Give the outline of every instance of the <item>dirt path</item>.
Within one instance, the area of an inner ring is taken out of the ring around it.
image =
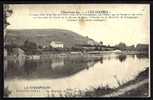
[[[131,90],[135,89],[148,82],[148,79],[144,79],[146,80],[143,80],[137,83],[130,85],[127,87],[119,89],[117,92],[115,92],[102,96],[103,97],[115,97],[123,94]]]

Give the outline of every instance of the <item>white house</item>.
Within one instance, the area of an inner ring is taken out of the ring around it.
[[[51,67],[54,69],[57,68],[63,67],[64,65],[64,59],[52,59]]]
[[[53,48],[64,48],[64,44],[62,42],[56,41],[52,41],[51,43],[50,41],[50,46]]]

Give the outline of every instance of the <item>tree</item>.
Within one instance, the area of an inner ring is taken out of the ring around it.
[[[28,40],[26,40],[23,45],[23,50],[28,53],[32,53],[32,54],[36,53],[38,48],[37,44]]]
[[[100,41],[100,45],[103,45],[103,43],[104,42]]]
[[[28,40],[27,39],[24,43],[24,47],[27,49],[37,49],[37,44]]]
[[[126,50],[127,47],[126,44],[121,42],[121,44],[120,42],[117,46],[116,44],[116,47],[121,50]]]
[[[135,50],[135,46],[133,45],[129,46],[126,48],[130,51]]]
[[[141,51],[148,51],[149,49],[149,45],[147,44],[137,44],[136,46],[136,50]]]

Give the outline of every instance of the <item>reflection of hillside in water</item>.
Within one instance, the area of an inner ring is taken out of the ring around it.
[[[119,55],[118,54],[117,59],[119,59],[120,62],[122,62],[126,60],[127,56],[125,55]]]
[[[136,55],[137,60],[138,59],[150,58],[149,57],[149,55],[147,54],[132,54],[130,55],[120,54],[115,57],[121,62],[124,62],[127,58],[127,56],[129,56],[133,58],[134,59]]]
[[[19,60],[13,59],[15,60],[4,60],[5,64],[4,62],[4,77],[11,76],[17,76],[25,72],[24,71],[22,68],[25,63],[25,59]]]
[[[136,54],[136,56],[138,59],[149,58],[149,54]]]
[[[85,69],[88,69],[90,67],[94,66],[94,65],[98,60],[98,58],[87,59],[79,57],[80,58],[72,58],[74,57],[62,58],[57,57],[55,58],[54,58],[46,60],[25,60],[24,63],[20,64],[14,61],[9,61],[9,68],[7,69],[7,73],[5,73],[7,78],[16,78],[14,77],[21,78],[30,78],[28,79],[37,78],[60,78],[70,76],[75,74]]]
[[[7,78],[26,78],[30,79],[37,78],[61,78],[70,76],[75,74],[79,72],[94,66],[95,64],[95,63],[99,62],[102,64],[107,60],[107,61],[115,59],[120,61],[120,63],[125,62],[129,57],[135,59],[141,59],[148,58],[148,55],[146,54],[139,54],[135,55],[104,55],[100,57],[54,57],[46,59],[36,60],[5,60],[4,63],[4,76]],[[102,66],[104,65],[100,65]],[[111,64],[111,61],[110,62]]]

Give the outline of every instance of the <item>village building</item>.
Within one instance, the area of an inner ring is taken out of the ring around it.
[[[53,48],[64,48],[64,44],[62,42],[58,41],[52,41],[51,43],[50,41],[50,46]]]
[[[16,58],[17,56],[17,59],[25,59],[25,54],[23,50],[19,48],[13,48],[12,52],[13,51],[12,55],[13,54]]]

